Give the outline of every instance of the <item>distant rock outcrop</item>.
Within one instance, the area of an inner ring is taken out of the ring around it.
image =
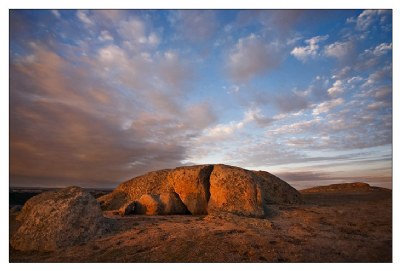
[[[81,243],[93,238],[97,235],[103,233],[106,229],[102,212],[98,203],[91,194],[78,187],[69,187],[57,191],[45,192],[33,197],[26,202],[17,218],[21,223],[21,225],[11,239],[11,244],[15,249],[23,251],[29,251],[33,250],[40,251],[53,251],[59,248]]]
[[[219,165],[203,165],[180,167],[175,169],[155,171],[132,179],[119,185],[113,192],[97,199],[104,210],[116,210],[131,202],[136,202],[135,213],[148,214],[169,214],[176,213],[177,207],[181,213],[180,202],[192,214],[206,214],[218,212],[227,212],[250,216],[265,216],[267,204],[294,204],[302,202],[301,196],[296,189],[272,174],[262,171],[251,171],[236,167],[218,164]],[[169,205],[165,203],[167,198],[168,194]]]
[[[302,193],[306,193],[325,192],[344,192],[349,191],[347,192],[358,191],[370,191],[374,190],[374,187],[371,187],[369,184],[361,182],[355,182],[353,183],[349,183],[333,184],[325,186],[319,186],[301,190]]]

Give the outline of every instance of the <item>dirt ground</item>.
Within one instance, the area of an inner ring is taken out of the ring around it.
[[[122,217],[114,215],[110,212],[105,213],[109,220],[111,227],[108,234],[84,244],[49,253],[39,253],[35,252],[23,253],[10,248],[10,262],[392,262],[392,192],[387,190],[364,192],[336,192],[302,193],[305,203],[301,205],[271,205],[266,219],[248,218],[225,214],[210,216],[138,216]],[[18,227],[15,221],[15,215],[10,215],[10,236]]]

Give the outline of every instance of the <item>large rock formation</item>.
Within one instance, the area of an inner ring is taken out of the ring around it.
[[[191,214],[206,214],[214,212],[229,212],[249,216],[262,216],[266,214],[266,204],[294,204],[302,202],[301,197],[297,190],[277,177],[267,172],[246,170],[238,167],[223,165],[200,165],[196,166],[180,167],[175,169],[155,171],[132,179],[119,185],[113,192],[98,199],[103,209],[108,210],[120,209],[133,201],[137,202],[135,213],[150,214],[170,214],[178,212],[170,210],[181,210],[177,213],[182,213],[181,202]],[[169,207],[165,208],[166,194],[169,198]],[[142,211],[150,209],[156,211]],[[147,196],[141,199],[143,195]]]
[[[53,251],[62,247],[78,244],[86,241],[104,232],[106,228],[100,206],[93,196],[89,193],[78,187],[70,187],[56,191],[50,192],[45,192],[33,197],[26,202],[20,213],[17,217],[17,220],[21,221],[21,225],[11,239],[11,244],[15,249],[23,251],[37,250],[38,251]]]

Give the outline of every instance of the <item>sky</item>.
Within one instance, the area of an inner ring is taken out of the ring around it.
[[[248,169],[269,171],[299,189],[325,184],[361,181],[388,188],[392,187],[392,12],[388,10],[10,10],[10,186],[39,187],[61,187],[69,185],[111,188],[126,180],[149,171],[186,165],[223,163]]]

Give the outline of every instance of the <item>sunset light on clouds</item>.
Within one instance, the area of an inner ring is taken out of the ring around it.
[[[388,188],[392,187],[392,12],[388,10],[10,10],[10,186],[54,187],[76,185],[87,187],[114,187],[120,182],[149,171],[193,164],[223,163],[250,169],[270,171],[297,188],[336,183],[361,181]]]

